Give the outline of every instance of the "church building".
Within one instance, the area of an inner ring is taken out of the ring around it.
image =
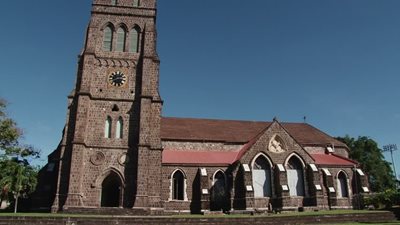
[[[262,212],[288,210],[304,210],[354,208],[357,194],[369,192],[367,177],[358,167],[358,163],[349,159],[349,150],[347,146],[307,123],[290,123],[278,121],[242,121],[162,117],[163,102],[159,92],[159,59],[156,47],[157,36],[156,27],[156,0],[93,0],[90,20],[83,49],[79,57],[76,86],[68,97],[67,119],[60,145],[48,158],[48,163],[40,172],[39,184],[34,202],[37,208],[47,209],[56,212],[109,212],[120,211],[144,214],[205,213],[214,211],[229,213]]]

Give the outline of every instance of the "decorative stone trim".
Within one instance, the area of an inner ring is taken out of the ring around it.
[[[250,168],[248,164],[244,164],[242,165],[245,172],[251,172]]]
[[[105,161],[105,157],[104,153],[97,151],[99,152],[94,153],[90,158],[90,161],[93,165],[98,166],[102,165]]]
[[[246,185],[246,191],[249,192],[253,192],[253,187],[250,185]]]

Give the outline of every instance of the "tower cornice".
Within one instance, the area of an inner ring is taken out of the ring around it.
[[[131,7],[117,6],[113,6],[97,4],[93,4],[92,10],[92,14],[103,14],[107,15],[124,16],[133,16],[148,17],[155,18],[157,13],[156,9],[150,8],[143,8]]]

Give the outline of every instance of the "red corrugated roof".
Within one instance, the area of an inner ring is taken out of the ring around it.
[[[202,165],[229,165],[235,162],[238,152],[229,152],[207,151],[182,151],[170,149],[164,149],[162,156],[162,163],[167,164],[179,164]]]
[[[161,138],[165,140],[177,140],[200,141],[213,141],[235,143],[245,143],[254,137],[265,128],[272,123],[266,122],[236,121],[228,120],[195,119],[183,118],[167,118],[163,117],[161,121]]]
[[[169,118],[164,117],[161,121],[161,138],[164,140],[191,141],[213,141],[233,143],[246,143],[250,141],[258,135],[262,131],[271,125],[271,122],[238,121],[230,120],[195,119],[183,118]],[[346,147],[346,145],[314,127],[308,124],[302,123],[280,123],[298,143],[304,146],[310,146],[314,145],[321,146],[325,146],[328,144],[334,144],[335,146]]]
[[[312,157],[317,165],[332,165],[349,166],[353,166],[358,164],[358,163],[354,161],[337,155],[331,154],[311,154]]]

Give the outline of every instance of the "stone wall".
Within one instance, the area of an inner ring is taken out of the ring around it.
[[[265,132],[260,135],[252,146],[245,151],[239,162],[229,166],[187,165],[163,165],[162,186],[162,198],[165,203],[165,210],[179,212],[193,212],[193,205],[202,204],[195,209],[200,207],[202,211],[211,209],[210,201],[213,187],[213,176],[218,171],[224,172],[226,179],[226,185],[229,196],[227,200],[228,210],[240,210],[257,211],[278,209],[283,210],[297,210],[303,207],[312,207],[320,209],[335,208],[351,208],[353,204],[352,200],[353,192],[353,180],[354,172],[352,167],[324,166],[313,169],[309,166],[315,162],[306,150],[294,140],[278,122],[274,122]],[[255,198],[253,188],[253,171],[254,161],[260,156],[265,157],[271,166],[272,196],[268,197]],[[301,161],[303,169],[304,181],[304,196],[291,196],[288,189],[284,190],[284,186],[289,186],[288,179],[288,162],[291,157],[295,157]],[[187,148],[194,150],[201,148],[207,148],[215,150],[225,151],[223,143],[179,142],[163,142],[164,147],[170,147],[183,150]],[[185,201],[171,200],[172,186],[172,174],[179,169],[185,176]],[[338,197],[337,193],[338,187],[338,175],[340,171],[346,174],[348,197]],[[278,140],[282,148],[278,151],[270,148],[272,140]],[[322,168],[330,171],[331,175],[325,176]],[[208,173],[204,176],[200,175],[200,168]],[[323,148],[314,148],[314,149],[322,152]],[[208,194],[198,193],[207,190]],[[250,170],[245,170],[244,166],[248,166]]]
[[[309,153],[312,154],[321,154],[326,152],[326,147],[314,146],[307,146],[303,148]],[[334,154],[347,158],[349,157],[349,150],[343,147],[335,147],[334,150]]]
[[[163,148],[168,149],[186,151],[239,151],[243,146],[243,144],[229,144],[221,142],[198,142],[170,141],[163,141]]]

